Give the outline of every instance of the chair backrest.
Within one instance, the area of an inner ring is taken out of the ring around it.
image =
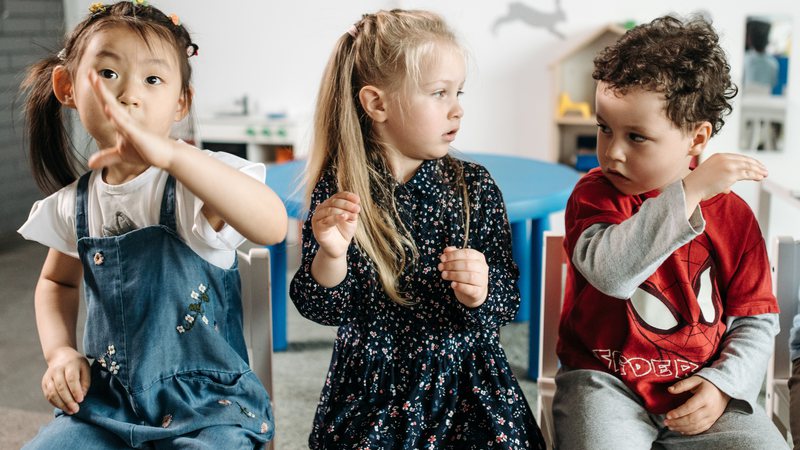
[[[540,341],[539,364],[541,377],[554,377],[559,367],[558,359],[556,355],[556,348],[558,337],[558,329],[563,301],[564,286],[566,281],[567,257],[563,247],[563,235],[550,232],[546,232],[543,241],[543,247],[542,284],[540,326],[541,334]]]
[[[564,236],[553,232],[545,232],[543,242],[542,281],[540,315],[539,359],[540,375],[537,380],[538,390],[538,405],[537,416],[543,435],[548,446],[552,448],[554,440],[554,426],[552,416],[552,402],[555,391],[555,385],[554,378],[559,368],[559,364],[556,350],[560,317],[563,303],[563,295],[566,278],[567,262],[567,256],[563,246]]]
[[[780,331],[775,340],[774,349],[771,361],[768,367],[765,388],[766,397],[765,410],[782,433],[790,429],[790,417],[788,380],[791,375],[791,365],[789,341],[794,318],[798,313],[798,303],[800,299],[800,242],[785,236],[780,236],[773,239],[772,256],[772,273],[773,289],[778,301],[780,312]],[[800,430],[791,430],[796,432]]]
[[[274,393],[272,379],[272,356],[273,348],[270,285],[270,257],[269,252],[266,248],[254,247],[252,248],[241,248],[237,252],[241,280],[243,315],[243,326],[251,367],[269,393],[274,409]]]
[[[775,341],[775,355],[774,374],[776,378],[788,379],[791,374],[791,363],[788,346],[790,329],[793,325],[793,319],[798,311],[798,300],[800,285],[800,242],[786,236],[779,236],[774,239],[773,246],[773,261],[772,267],[773,279],[773,286],[780,310],[780,331]]]

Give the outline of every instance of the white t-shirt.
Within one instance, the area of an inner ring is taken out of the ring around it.
[[[89,233],[92,237],[120,235],[132,230],[159,223],[162,196],[169,173],[163,170],[152,166],[135,178],[120,185],[108,185],[102,179],[101,170],[93,171],[89,179],[87,209]],[[177,231],[191,249],[208,262],[222,268],[230,268],[235,258],[235,250],[245,239],[240,233],[227,224],[218,232],[213,229],[201,211],[204,202],[177,181],[175,202]],[[32,240],[78,259],[75,214],[77,180],[52,195],[34,204],[27,220],[17,231],[26,239]],[[204,150],[206,154],[262,182],[265,180],[266,169],[263,164],[251,162],[228,153]],[[206,180],[212,184],[216,180]]]

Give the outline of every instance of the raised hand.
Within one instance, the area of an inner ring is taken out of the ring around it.
[[[79,405],[84,399],[90,385],[90,369],[87,359],[75,349],[68,347],[63,347],[56,351],[49,362],[49,366],[43,377],[41,386],[45,398],[54,406],[61,409],[68,414],[73,414],[79,411]]]
[[[689,435],[699,434],[707,430],[717,421],[724,411],[730,399],[728,395],[721,391],[711,382],[697,375],[693,375],[670,386],[667,390],[672,394],[678,394],[686,392],[690,392],[694,395],[680,406],[668,412],[664,423],[670,430]]]
[[[360,197],[354,193],[344,191],[335,194],[318,205],[314,212],[312,220],[312,230],[315,238],[319,244],[321,250],[330,258],[339,258],[345,255],[356,230],[360,208]]]
[[[479,306],[486,300],[488,293],[488,265],[483,254],[476,250],[467,248],[461,249],[452,246],[445,248],[440,258],[440,262],[437,267],[441,272],[442,279],[451,281],[451,286],[455,293],[457,300],[467,307],[472,308]]]
[[[720,193],[728,193],[735,182],[743,180],[750,180],[759,181],[768,176],[767,168],[760,162],[753,158],[743,155],[727,153],[717,153],[712,155],[698,166],[688,175],[684,179],[684,189],[688,198],[691,196],[697,198],[697,202],[711,198]]]
[[[88,163],[90,168],[95,169],[125,162],[135,164],[146,164],[166,169],[170,167],[174,141],[165,136],[155,134],[139,125],[127,110],[119,104],[102,82],[96,73],[92,71],[89,75],[90,83],[97,99],[103,108],[105,114],[117,131],[117,141],[115,145],[100,150],[91,156]]]

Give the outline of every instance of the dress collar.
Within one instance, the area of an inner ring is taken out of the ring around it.
[[[398,187],[410,193],[433,195],[433,191],[437,191],[441,190],[441,174],[439,169],[442,163],[442,159],[436,159],[432,160],[424,160],[412,177],[405,183],[399,183]]]

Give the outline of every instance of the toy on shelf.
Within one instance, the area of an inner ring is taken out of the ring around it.
[[[584,163],[584,154],[578,158],[578,137],[597,134],[597,123],[593,117],[596,83],[592,76],[594,68],[593,61],[596,55],[606,47],[614,43],[625,33],[625,29],[614,23],[610,23],[570,36],[559,55],[550,65],[552,73],[552,87],[550,91],[552,133],[550,159],[572,166],[580,159]],[[592,161],[586,161],[586,168]],[[590,159],[588,154],[585,159]]]
[[[558,105],[556,115],[557,118],[563,118],[567,113],[574,112],[579,112],[584,119],[589,119],[591,115],[590,107],[588,102],[578,102],[572,101],[568,94],[566,92],[562,92],[559,97]]]

